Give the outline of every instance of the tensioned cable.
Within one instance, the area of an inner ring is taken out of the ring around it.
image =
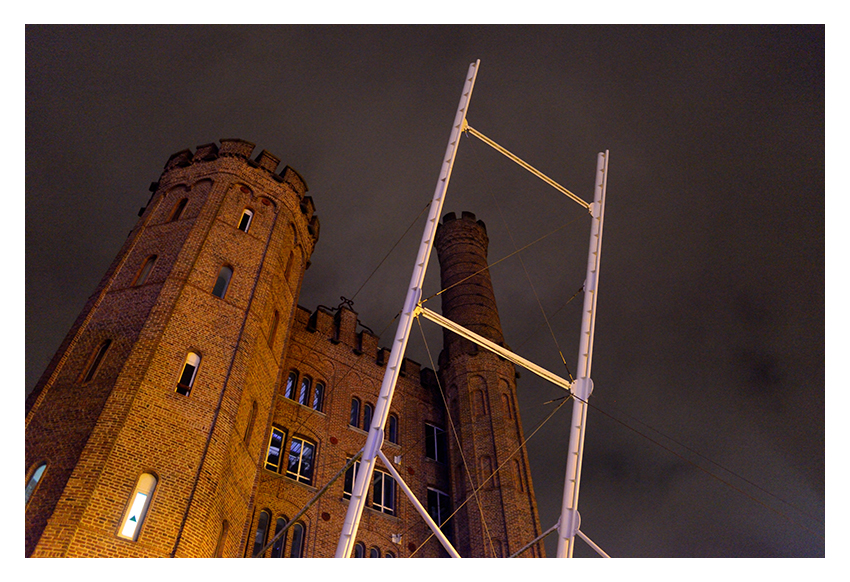
[[[451,430],[457,445],[458,449],[467,477],[474,488],[475,484],[472,478],[455,426],[451,416],[451,411],[445,396],[439,377],[437,377],[437,383],[444,405]],[[493,545],[480,500],[477,494],[479,488],[475,488],[473,491],[479,511],[482,524],[492,553],[494,557],[496,556],[495,549]],[[436,369],[424,332],[422,328],[420,319],[417,315],[416,319],[432,369]],[[430,535],[426,540],[430,539]]]

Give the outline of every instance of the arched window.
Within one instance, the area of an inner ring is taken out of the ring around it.
[[[238,226],[239,230],[247,233],[249,229],[252,219],[253,215],[253,211],[248,208],[244,209]]]
[[[296,523],[291,528],[293,535],[290,553],[290,558],[303,558],[303,550],[305,534],[305,527],[300,523]]]
[[[390,443],[398,444],[398,418],[394,415],[390,415],[388,419],[387,436]]]
[[[356,558],[365,558],[365,545],[361,542],[357,542],[355,545],[353,557]]]
[[[249,412],[249,416],[244,435],[243,440],[246,446],[249,446],[250,440],[253,430],[255,420],[258,409],[258,405],[255,399],[252,403],[251,411]]]
[[[189,352],[186,357],[182,371],[178,382],[176,392],[182,395],[188,396],[191,391],[201,359],[199,355],[193,352]]]
[[[229,527],[229,523],[226,519],[222,523],[221,529],[218,541],[214,553],[214,557],[218,558],[222,557],[223,553],[224,546],[226,539]]]
[[[381,557],[379,548],[373,547],[369,549],[369,557],[372,558],[379,558]]]
[[[118,535],[123,538],[134,541],[138,538],[139,531],[146,516],[149,508],[151,497],[158,481],[155,476],[148,473],[143,473],[138,479],[129,501],[128,506],[122,520]]]
[[[387,558],[395,558],[395,555],[391,552],[387,552],[384,557]]]
[[[82,378],[82,382],[83,384],[87,383],[93,379],[111,343],[111,339],[105,339],[98,347],[90,359],[85,373]]]
[[[267,536],[270,518],[270,513],[266,510],[262,510],[259,515],[257,528],[255,536],[255,540],[251,554],[255,558],[265,545]]]
[[[148,277],[157,258],[157,255],[150,255],[145,261],[136,276],[131,286],[138,286],[143,285],[146,281]]]
[[[279,538],[275,539],[271,552],[271,558],[284,558],[283,550],[286,542],[287,532],[284,532]],[[275,538],[285,526],[288,521],[286,517],[281,517],[276,520],[275,533]]]
[[[298,401],[301,405],[307,406],[309,402],[310,391],[311,385],[311,380],[307,377],[302,378]]]
[[[270,347],[273,347],[277,328],[279,323],[279,313],[276,309],[273,314],[268,337],[268,343]]]
[[[291,371],[288,376],[285,387],[284,393],[284,397],[295,400],[295,387],[297,380],[298,375],[296,371]]]
[[[173,209],[169,218],[169,222],[177,221],[181,216],[188,202],[188,198],[184,198],[177,202]]]
[[[476,417],[485,416],[487,411],[486,410],[486,405],[483,391],[479,389],[475,389],[472,393],[473,407],[474,414]]]
[[[47,467],[47,462],[42,462],[33,472],[26,484],[25,491],[25,505],[27,504],[40,481]]]
[[[360,408],[360,401],[356,398],[352,398],[351,404],[350,417],[350,425],[357,427],[359,418]]]
[[[313,409],[321,412],[323,408],[323,404],[325,385],[321,382],[316,382],[313,400]]]
[[[213,290],[213,295],[220,298],[224,298],[234,270],[230,267],[225,265],[221,267],[220,271]]]
[[[363,430],[369,432],[371,424],[373,415],[373,406],[367,403],[364,405],[363,422]]]

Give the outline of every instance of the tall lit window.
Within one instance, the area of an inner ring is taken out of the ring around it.
[[[372,504],[373,508],[387,514],[394,515],[395,509],[395,482],[391,475],[376,468],[373,473],[373,493]]]
[[[265,545],[267,536],[270,518],[270,514],[266,509],[260,512],[253,548],[251,555],[256,557]]]
[[[323,403],[325,387],[322,382],[316,382],[312,406],[314,410],[322,412],[323,407]]]
[[[157,483],[157,478],[148,473],[144,473],[138,479],[130,499],[129,505],[123,517],[119,530],[118,536],[126,539],[135,541],[138,537],[139,531],[146,516],[150,504],[150,500]]]
[[[447,463],[446,435],[444,430],[431,424],[426,423],[425,427],[426,437],[425,441],[426,447],[426,457],[443,463]]]
[[[302,378],[299,394],[298,403],[307,406],[309,402],[310,391],[311,385],[311,380],[307,377]]]
[[[284,432],[280,429],[276,427],[273,427],[271,432],[265,464],[265,468],[271,471],[279,472],[281,464],[282,449],[285,436]]]
[[[303,558],[303,551],[305,535],[305,527],[300,523],[295,523],[291,529],[293,533],[292,538],[292,543],[290,551],[290,558]]]
[[[33,472],[28,481],[25,488],[25,504],[27,504],[40,481],[46,469],[47,465],[46,463],[41,463]]]
[[[244,232],[248,232],[251,222],[253,215],[253,211],[247,208],[243,212],[238,226],[239,230]]]
[[[272,546],[271,555],[272,558],[284,558],[283,551],[286,542],[287,532],[284,533],[278,537],[277,536],[284,527],[288,521],[286,517],[279,517],[276,521],[274,536],[276,538]]]
[[[136,276],[131,286],[139,286],[144,284],[150,273],[157,258],[157,255],[150,255],[145,261]]]
[[[192,389],[201,359],[199,355],[193,352],[188,352],[178,383],[176,391],[182,395],[188,396]]]
[[[302,483],[311,484],[312,480],[314,465],[315,445],[303,439],[297,437],[293,437],[290,442],[289,456],[286,475]]]
[[[427,509],[430,516],[438,525],[442,531],[447,537],[451,537],[451,529],[449,525],[449,516],[451,515],[449,498],[448,495],[439,490],[428,488],[427,493]]]
[[[356,398],[352,398],[351,404],[350,415],[350,419],[349,424],[352,426],[357,427],[359,418],[360,408],[360,400]]]
[[[107,339],[100,344],[89,361],[86,371],[82,379],[82,383],[87,383],[93,379],[107,351],[111,344],[111,340]]]
[[[373,406],[367,403],[364,405],[363,422],[363,430],[369,432],[371,424],[373,415]]]
[[[391,443],[398,444],[398,418],[394,415],[390,415],[388,419],[387,432],[387,438]]]
[[[224,298],[233,273],[233,269],[226,265],[221,267],[220,271],[212,292],[215,297]]]
[[[295,400],[295,388],[297,381],[298,373],[292,370],[288,375],[284,391],[284,397]]]

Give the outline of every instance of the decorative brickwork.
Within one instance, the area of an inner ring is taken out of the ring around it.
[[[366,442],[363,417],[369,406],[375,407],[388,352],[345,304],[312,312],[297,305],[303,277],[319,235],[319,223],[303,177],[288,166],[276,174],[279,159],[265,151],[251,160],[254,144],[237,139],[186,149],[170,158],[140,219],[26,402],[26,475],[27,482],[42,462],[48,465],[29,491],[26,510],[26,555],[35,557],[241,557],[270,541],[277,525],[293,518]],[[460,504],[488,467],[498,467],[523,439],[517,414],[513,367],[447,337],[439,383],[434,372],[406,359],[390,411],[394,426],[382,449],[422,503]],[[508,555],[540,533],[524,447],[512,459],[517,460],[518,482],[509,477],[509,464],[481,490],[486,529],[473,501],[452,520],[451,537],[465,556]],[[444,557],[445,552],[397,485],[386,478],[371,491],[357,539],[380,557]],[[298,520],[279,546],[266,552],[307,557],[333,557],[348,502],[345,477],[338,479]],[[474,290],[464,282],[443,301],[448,316],[488,337],[503,341],[488,275]],[[455,244],[442,225],[439,251],[445,278],[461,269],[452,260],[453,247],[466,254],[468,244]],[[426,424],[447,431],[449,458],[429,458]],[[141,474],[153,475],[156,485],[139,514],[130,499]],[[461,448],[453,446],[440,384],[457,407],[453,423],[460,428]],[[221,297],[212,294],[223,266],[233,273]],[[118,535],[126,520],[138,517],[138,527],[130,539]],[[473,481],[455,475],[463,450]],[[486,232],[482,251],[479,247],[471,254],[486,264]],[[463,295],[487,294],[487,299],[464,303]],[[248,228],[239,228],[245,209],[251,211]],[[261,513],[269,524],[257,539]],[[480,247],[483,224],[471,239]],[[358,400],[357,418],[352,418],[352,399]]]

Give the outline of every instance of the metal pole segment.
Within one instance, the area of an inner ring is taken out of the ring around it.
[[[524,546],[519,550],[510,556],[510,558],[516,558],[536,543],[537,543],[546,537],[551,533],[557,529],[558,525],[557,523],[548,529],[533,540]]]
[[[329,489],[331,485],[351,467],[362,456],[362,449],[350,459],[343,468],[339,470],[337,474],[323,487],[319,490],[309,502],[269,541],[267,545],[260,550],[254,557],[263,556],[274,543],[281,536]]]
[[[548,184],[567,196],[580,205],[589,210],[591,205],[556,182],[535,168],[493,141],[488,138],[470,126],[466,125],[465,130],[482,141],[541,179]]]
[[[582,532],[577,529],[576,534],[584,540],[589,545],[600,555],[604,558],[610,558],[610,556],[596,544],[591,540]]]
[[[409,488],[395,468],[380,449],[378,455],[394,478],[399,484],[417,511],[452,558],[461,558],[461,557],[427,511],[421,504],[411,489]]]
[[[517,365],[521,366],[556,385],[569,391],[572,383],[558,376],[479,335],[424,307],[419,306],[414,314],[419,314],[445,328],[493,352]]]
[[[351,555],[366,499],[368,485],[371,481],[378,452],[383,441],[385,424],[389,413],[389,407],[399,374],[406,346],[409,339],[415,310],[421,297],[425,274],[455,158],[480,60],[470,64],[438,180],[401,315],[369,432],[364,448],[360,469],[357,473],[349,505],[343,525],[335,556],[339,558],[347,558]]]
[[[590,378],[594,335],[598,284],[607,179],[608,160],[609,156],[607,151],[598,155],[594,199],[591,209],[592,216],[582,322],[576,380],[573,386],[573,409],[561,514],[559,524],[559,536],[556,557],[563,558],[573,557],[574,537],[579,527],[578,500],[587,411],[587,401],[592,391],[593,384]]]

